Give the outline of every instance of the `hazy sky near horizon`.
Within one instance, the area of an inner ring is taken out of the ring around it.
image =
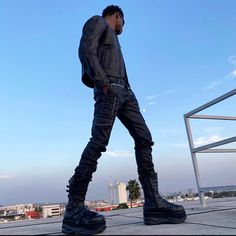
[[[66,185],[80,159],[81,154],[90,137],[94,103],[92,90],[85,87],[81,81],[81,67],[77,54],[82,28],[87,19],[94,15],[101,15],[102,11],[107,5],[114,4],[118,5],[123,9],[126,21],[123,33],[119,38],[123,53],[131,86],[137,97],[144,117],[151,131],[155,144],[153,148],[153,159],[159,178],[160,192],[172,192],[196,187],[195,179],[185,129],[183,115],[201,105],[234,89],[236,84],[236,0],[149,0],[145,1],[103,0],[96,1],[28,0],[0,0],[0,26],[1,30],[0,47],[1,56],[0,65],[0,180],[0,205],[33,202],[62,202],[67,200]],[[99,160],[98,168],[89,187],[87,199],[107,199],[107,186],[109,179],[113,182],[117,180],[126,183],[129,179],[138,179],[133,147],[134,143],[126,129],[116,120],[107,151]],[[236,162],[235,154],[199,154],[198,159],[203,186],[211,186],[235,184],[236,174],[235,170]],[[235,136],[235,121],[206,121],[194,120],[192,124],[194,140],[196,146]],[[201,114],[235,115],[236,95]]]

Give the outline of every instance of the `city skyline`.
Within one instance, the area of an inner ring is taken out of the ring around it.
[[[0,7],[2,35],[0,41],[1,59],[0,84],[0,160],[0,204],[5,205],[20,202],[63,202],[67,200],[66,186],[80,160],[80,156],[90,137],[93,114],[93,91],[85,87],[81,81],[81,67],[77,53],[83,25],[92,15],[99,15],[106,6],[112,4],[118,5],[124,10],[125,20],[124,32],[119,38],[127,69],[130,84],[138,99],[140,108],[153,137],[153,160],[159,179],[160,192],[173,192],[190,188],[197,189],[184,122],[183,115],[201,105],[234,89],[236,80],[236,62],[235,1],[193,0],[151,0],[137,3],[121,0],[109,1],[105,0],[80,2],[73,0],[68,3],[60,1],[1,0]],[[98,161],[98,168],[88,189],[87,199],[107,199],[107,185],[110,176],[126,184],[131,179],[138,179],[134,150],[134,142],[125,128],[116,119],[107,150]],[[203,186],[234,185],[236,160],[234,154],[199,154],[199,167]],[[194,142],[197,146],[235,136],[235,123],[228,121],[192,121],[192,127]],[[226,115],[235,116],[236,95],[235,96],[203,112],[209,115]],[[235,148],[235,144],[229,145]]]

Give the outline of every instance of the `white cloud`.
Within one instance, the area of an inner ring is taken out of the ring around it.
[[[0,181],[3,180],[4,180],[12,178],[11,176],[7,175],[0,175]]]
[[[179,143],[181,144],[174,144],[171,146],[175,147],[184,148],[188,147],[188,145],[183,143]]]
[[[148,101],[149,100],[149,102],[147,104],[147,106],[155,105],[158,103],[155,101],[158,97],[162,97],[161,96],[170,94],[176,92],[176,89],[171,89],[167,90],[159,94],[153,95],[149,95],[145,97]],[[145,112],[146,112],[146,108],[143,108],[142,111]],[[181,85],[180,87],[182,87]]]
[[[206,90],[210,90],[220,85],[220,83],[221,85],[223,81],[219,80],[217,81],[213,81],[208,84],[204,89]]]
[[[210,90],[222,84],[225,80],[225,79],[229,78],[232,79],[236,78],[236,69],[233,70],[233,71],[224,77],[224,79],[210,82],[204,89],[205,90]],[[235,66],[236,66],[236,56],[229,56],[228,59],[229,62]]]
[[[222,133],[222,127],[220,126],[208,126],[210,127],[205,127],[202,129],[205,134],[211,134],[216,133],[214,134]]]
[[[185,129],[168,128],[163,128],[165,129],[159,129],[159,131],[161,134],[170,135],[177,135],[182,134],[184,133],[185,135],[186,131]]]
[[[128,151],[124,150],[116,150],[112,151],[107,151],[103,154],[109,157],[133,157],[134,155],[134,154]]]
[[[226,78],[231,78],[231,79],[236,77],[236,69],[231,72],[231,73],[226,76]]]
[[[166,94],[168,94],[176,92],[176,89],[171,89],[167,90],[159,94],[153,95],[149,95],[145,97],[147,100],[152,101],[156,99],[156,98]]]
[[[229,56],[228,59],[228,61],[232,64],[236,64],[236,56]]]
[[[150,95],[145,97],[147,98],[145,99],[150,100],[154,100],[161,95]]]
[[[151,105],[155,105],[157,103],[155,102],[149,102],[146,104],[150,106]]]
[[[165,95],[166,94],[174,93],[176,91],[174,89],[170,89],[170,90],[165,91]]]
[[[221,140],[224,139],[223,137],[217,134],[214,134],[214,135],[202,137],[200,137],[195,140],[194,139],[194,144],[200,146],[205,145],[207,144],[216,142]]]
[[[236,66],[236,56],[229,56],[228,59],[229,62],[235,66]],[[224,78],[231,78],[232,79],[236,77],[236,69],[235,69]]]

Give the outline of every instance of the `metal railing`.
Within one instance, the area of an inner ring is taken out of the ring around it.
[[[236,142],[236,136],[219,141],[205,145],[195,148],[190,124],[190,119],[204,119],[221,120],[236,121],[236,117],[234,116],[223,116],[203,115],[199,115],[195,114],[210,107],[234,95],[236,95],[236,89],[233,90],[205,104],[195,109],[184,115],[185,124],[188,138],[193,165],[198,191],[200,202],[202,206],[206,206],[204,195],[205,192],[217,190],[234,190],[236,189],[236,185],[225,186],[211,187],[202,187],[200,177],[199,169],[197,161],[197,157],[196,154],[199,153],[236,153],[236,149],[218,149],[214,148],[216,147],[234,142]]]

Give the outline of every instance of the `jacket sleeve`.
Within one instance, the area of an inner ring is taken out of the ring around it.
[[[80,42],[79,55],[81,62],[83,61],[86,65],[85,66],[88,70],[90,75],[94,81],[96,87],[101,87],[105,84],[109,83],[108,79],[104,71],[99,62],[97,52],[99,41],[100,39],[107,27],[106,23],[103,18],[104,17],[99,16],[95,16],[91,18],[85,23],[85,24],[83,28],[82,37]]]

